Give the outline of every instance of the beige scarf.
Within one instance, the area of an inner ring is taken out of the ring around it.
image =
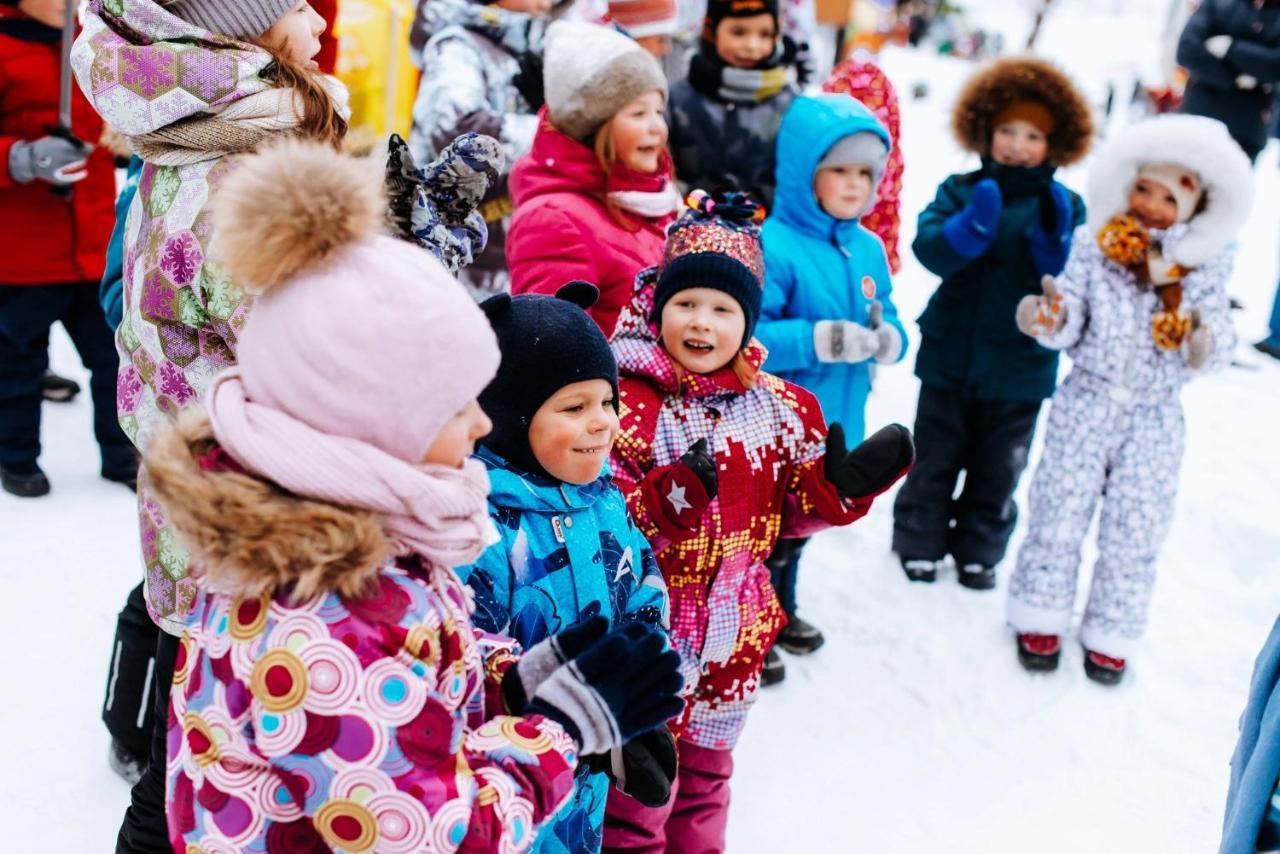
[[[269,137],[296,128],[302,121],[305,109],[296,90],[272,87],[243,97],[212,113],[196,115],[145,134],[129,137],[129,142],[135,153],[146,162],[169,166],[185,166],[215,160],[252,149]],[[347,88],[335,78],[326,75],[319,78],[339,113],[346,119],[349,115]]]

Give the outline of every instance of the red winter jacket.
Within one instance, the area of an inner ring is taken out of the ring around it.
[[[509,183],[515,211],[507,237],[506,251],[513,293],[552,293],[571,280],[585,280],[600,287],[600,300],[588,311],[607,336],[611,335],[622,308],[631,300],[637,273],[660,262],[667,228],[675,212],[655,219],[628,215],[636,230],[628,230],[609,214],[603,201],[606,178],[592,148],[563,135],[548,122],[544,108],[530,153],[514,166]],[[613,170],[609,191],[661,192],[671,172],[670,158],[664,158],[663,170],[652,176],[618,166]]]
[[[70,198],[52,194],[50,184],[38,180],[26,185],[15,184],[8,171],[10,149],[16,141],[32,141],[46,134],[46,129],[58,123],[60,40],[50,31],[8,6],[0,6],[0,285],[27,285],[97,281],[103,276],[106,250],[114,223],[115,176],[112,155],[98,144],[105,125],[73,82],[72,131],[80,139],[96,146],[89,160],[89,176],[75,185]],[[47,33],[52,38],[42,41],[40,36]]]

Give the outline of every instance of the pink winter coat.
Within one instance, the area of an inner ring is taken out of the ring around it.
[[[604,192],[661,192],[672,170],[667,157],[658,175],[641,174],[618,164],[607,178],[592,147],[576,141],[553,128],[543,111],[530,153],[516,164],[509,179],[515,209],[506,244],[513,293],[552,293],[571,280],[585,280],[598,286],[602,296],[589,311],[606,335],[611,335],[621,309],[631,300],[636,274],[660,262],[667,228],[674,217],[674,212],[655,218],[621,214],[632,223],[634,231],[624,227],[605,209]]]

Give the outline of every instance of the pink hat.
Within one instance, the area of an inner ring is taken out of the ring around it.
[[[674,0],[610,0],[608,7],[610,18],[633,38],[637,39],[651,36],[674,35],[678,27],[677,5]]]

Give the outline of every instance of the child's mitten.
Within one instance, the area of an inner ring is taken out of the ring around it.
[[[45,136],[33,141],[16,141],[10,147],[8,162],[9,173],[16,184],[27,184],[38,179],[56,186],[68,186],[84,179],[88,174],[86,164],[93,147],[81,141],[60,136]]]
[[[1060,331],[1066,323],[1067,311],[1052,275],[1044,275],[1041,281],[1043,294],[1039,296],[1029,295],[1022,298],[1017,305],[1016,322],[1020,331],[1031,337],[1047,337]]]
[[[880,351],[881,341],[876,332],[855,322],[840,320],[826,320],[815,323],[813,332],[815,352],[819,361],[826,363],[858,363],[874,357]]]
[[[869,499],[885,491],[909,470],[915,459],[915,449],[911,432],[902,425],[892,424],[882,428],[851,451],[846,450],[843,428],[839,423],[831,423],[827,439],[823,473],[843,499]]]
[[[698,528],[702,517],[710,503],[718,493],[718,478],[714,457],[705,439],[699,439],[675,463],[654,469],[646,476],[643,487],[645,502],[663,534],[673,540],[684,540]]]
[[[659,727],[684,708],[679,694],[684,682],[679,672],[680,654],[668,649],[665,633],[649,624],[632,623],[613,630],[543,680],[525,707],[524,714],[540,714],[561,724],[578,744],[582,755],[602,753],[624,744],[640,734]]]
[[[678,766],[675,740],[668,728],[660,727],[637,736],[619,748],[614,748],[609,755],[608,773],[618,791],[630,796],[644,806],[652,808],[663,806],[669,801]]]
[[[1187,337],[1186,348],[1186,358],[1188,366],[1194,370],[1199,370],[1205,365],[1213,352],[1214,345],[1212,333],[1208,326],[1202,326],[1202,319],[1199,309],[1192,309],[1190,316],[1190,333]]]
[[[1030,255],[1038,273],[1053,276],[1062,272],[1069,254],[1074,221],[1070,193],[1064,186],[1054,180],[1041,192],[1039,198],[1039,220],[1033,228],[1029,240]]]
[[[868,326],[877,335],[878,347],[874,355],[877,362],[884,364],[891,364],[897,361],[901,355],[903,346],[903,340],[897,328],[891,324],[884,324],[883,319],[883,304],[878,300],[873,300],[869,307]]]
[[[965,258],[974,259],[985,252],[994,238],[1002,210],[1002,198],[998,184],[993,179],[987,178],[978,182],[974,187],[968,205],[947,220],[942,229],[943,236],[954,251]]]
[[[603,637],[609,631],[609,620],[603,616],[596,615],[573,625],[545,639],[526,650],[516,663],[507,670],[503,676],[501,686],[502,695],[508,710],[513,714],[522,714],[530,698],[542,682],[561,666],[584,652]]]
[[[538,112],[545,103],[543,60],[542,54],[534,50],[526,50],[517,55],[518,72],[512,77],[512,84],[529,107],[530,112]]]

